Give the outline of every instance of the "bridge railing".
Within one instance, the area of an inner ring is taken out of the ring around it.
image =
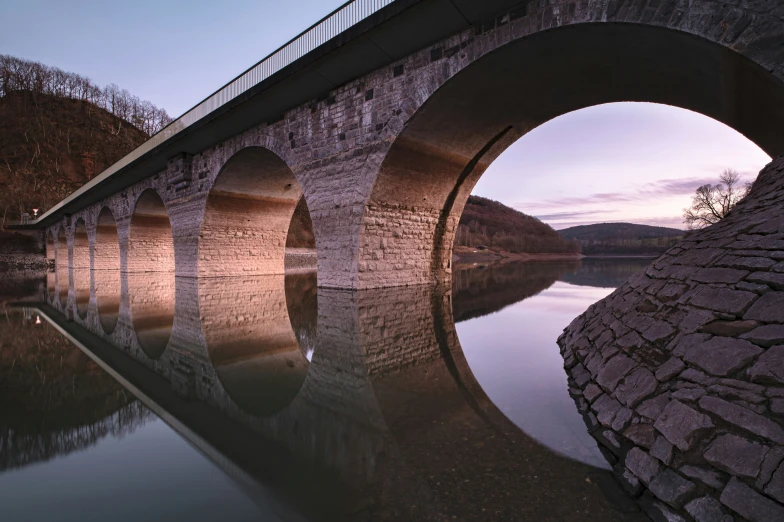
[[[66,203],[75,199],[114,173],[122,169],[188,127],[297,60],[388,5],[392,4],[395,0],[351,0],[341,6],[266,57],[155,134],[138,147],[105,170],[101,174],[72,194],[39,218],[42,219]]]

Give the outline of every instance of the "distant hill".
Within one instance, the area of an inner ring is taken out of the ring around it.
[[[629,223],[602,223],[598,224],[571,227],[557,231],[566,239],[578,241],[584,255],[654,255],[663,252],[675,244],[686,235],[685,231],[672,228],[652,226]]]
[[[471,195],[468,200],[460,220],[455,245],[476,246],[483,245],[488,247],[515,253],[575,253],[580,251],[579,244],[575,241],[563,237],[551,227],[538,219],[493,200]]]

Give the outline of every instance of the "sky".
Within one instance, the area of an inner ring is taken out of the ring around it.
[[[682,228],[682,211],[699,185],[715,181],[724,168],[734,168],[751,180],[771,158],[743,136],[714,120],[695,113],[663,105],[622,103],[593,107],[563,115],[528,133],[496,160],[480,180],[472,193],[495,199],[545,221],[557,229],[580,224],[623,221]],[[183,113],[343,3],[343,0],[298,0],[292,3],[269,0],[170,0],[118,2],[91,0],[3,0],[0,4],[0,19],[4,20],[0,40],[0,53],[40,62],[89,77],[100,86],[113,83],[177,116]]]

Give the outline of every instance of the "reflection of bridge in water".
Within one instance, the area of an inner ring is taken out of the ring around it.
[[[282,275],[242,278],[176,278],[172,292],[154,291],[138,298],[122,291],[116,329],[106,334],[94,294],[84,317],[75,312],[74,291],[63,307],[56,291],[40,309],[46,317],[162,418],[219,465],[251,494],[285,513],[291,509],[308,519],[330,519],[366,513],[383,520],[440,520],[455,514],[467,519],[554,518],[579,521],[586,510],[608,521],[625,517],[594,484],[613,484],[610,474],[553,453],[523,433],[497,410],[480,388],[467,365],[455,333],[450,291],[424,287],[354,292],[318,289],[306,277],[286,283]],[[139,300],[148,299],[144,317],[155,317],[154,305],[160,297],[159,316],[171,322],[171,335],[164,349],[151,355],[140,343],[134,315]],[[144,274],[147,288],[166,289],[166,275]],[[317,324],[301,319],[305,302],[317,301]],[[315,340],[311,361],[298,340]],[[174,316],[170,316],[169,294],[174,296]],[[291,298],[307,288],[304,301]],[[120,286],[132,289],[123,273]],[[481,512],[491,505],[496,513]]]

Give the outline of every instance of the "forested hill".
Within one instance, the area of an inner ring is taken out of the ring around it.
[[[455,245],[474,246],[484,245],[488,247],[509,252],[544,253],[571,253],[580,251],[579,244],[575,241],[564,238],[548,225],[536,218],[523,213],[494,200],[472,195],[470,196],[460,220]]]
[[[685,236],[686,232],[678,229],[627,223],[602,223],[590,225],[576,226],[560,230],[559,233],[566,239],[579,241],[584,255],[632,255],[657,254],[663,252],[672,246]]]
[[[36,208],[43,212],[138,146],[172,120],[165,111],[113,85],[103,88],[96,86],[87,78],[38,63],[0,55],[0,225],[20,219],[20,213]]]

